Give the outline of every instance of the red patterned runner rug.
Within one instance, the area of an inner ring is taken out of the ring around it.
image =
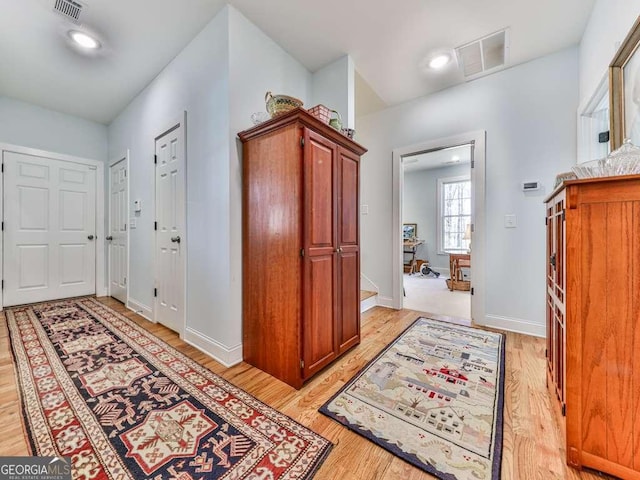
[[[41,456],[67,456],[72,458],[74,479],[153,480],[258,479],[298,480],[311,478],[331,449],[330,442],[201,366],[131,321],[91,297],[7,309],[6,314],[18,375],[24,417],[33,454]]]

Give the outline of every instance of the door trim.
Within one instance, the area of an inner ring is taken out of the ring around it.
[[[422,143],[395,149],[392,156],[393,190],[392,221],[393,243],[392,267],[393,285],[392,308],[397,309],[403,309],[403,264],[401,240],[402,236],[402,216],[403,200],[402,196],[404,185],[402,162],[403,157],[412,154],[467,144],[473,144],[472,158],[475,164],[471,171],[473,194],[472,200],[474,229],[472,242],[474,258],[471,265],[474,293],[471,297],[471,318],[473,324],[482,324],[486,323],[485,314],[485,294],[486,288],[485,255],[486,250],[485,237],[485,174],[486,130],[478,130],[448,137],[431,140]]]
[[[188,251],[188,229],[187,206],[188,201],[187,178],[188,171],[187,160],[187,112],[185,109],[181,114],[172,121],[165,124],[165,128],[160,129],[159,133],[153,139],[153,151],[155,156],[156,141],[171,131],[182,126],[184,165],[184,190],[185,194],[184,205],[184,232],[181,236],[184,240],[180,242],[184,244],[183,266],[184,290],[183,305],[184,314],[178,333],[180,338],[183,339],[186,329],[186,321],[188,313],[187,297],[188,287],[187,267]],[[157,258],[156,253],[157,235],[157,231],[154,230],[152,237],[153,267],[153,287],[157,287]],[[157,218],[156,201],[157,192],[156,177],[156,171],[157,165],[154,164],[153,175],[153,195],[152,199],[153,209],[153,221],[155,222]],[[153,297],[152,306],[152,321],[157,324],[157,297]]]
[[[95,168],[96,172],[96,238],[104,239],[106,226],[105,217],[105,190],[104,186],[105,168],[105,162],[96,160],[27,147],[5,143],[0,143],[0,161],[4,160],[4,152],[10,152],[35,156],[84,165]],[[96,296],[103,296],[107,295],[106,274],[106,258],[104,242],[96,242],[96,277],[95,281],[96,287]],[[4,173],[0,171],[0,210],[2,210],[2,219],[4,222]],[[0,261],[2,273],[4,279],[4,260],[2,256],[4,244],[4,233],[0,237]],[[0,290],[0,312],[3,308],[4,304],[3,294]]]
[[[130,267],[130,227],[129,223],[130,215],[130,150],[126,149],[122,154],[115,157],[109,163],[107,167],[109,169],[121,161],[125,162],[127,177],[126,183],[127,201],[127,226],[126,230],[127,246],[127,262],[126,266],[127,270],[126,283],[126,298],[125,305],[129,304]],[[107,288],[107,295],[111,297],[110,264],[110,260],[106,246],[106,236],[104,240],[105,245]],[[106,229],[111,216],[111,183],[110,176],[108,176],[109,179],[107,188],[108,192],[107,197],[109,200],[107,203],[108,207],[105,219]]]

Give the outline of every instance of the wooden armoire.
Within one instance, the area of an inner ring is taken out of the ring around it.
[[[567,181],[546,200],[547,252],[546,284],[548,385],[565,416],[567,463],[576,468],[588,467],[628,480],[640,480],[640,175]]]
[[[359,162],[366,149],[301,109],[296,109],[238,134],[243,146],[243,356],[245,361],[296,388],[343,353],[360,342],[360,258],[359,235]]]

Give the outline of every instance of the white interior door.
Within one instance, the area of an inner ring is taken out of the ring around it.
[[[107,238],[109,275],[109,295],[126,304],[127,300],[127,292],[128,240],[127,235],[128,205],[127,162],[125,157],[109,167],[109,225]]]
[[[158,322],[177,332],[182,332],[185,315],[184,303],[185,293],[185,203],[185,157],[184,126],[182,123],[156,140],[155,150],[157,159],[156,168],[156,217],[157,221],[156,242],[156,289],[155,315]]]
[[[96,221],[96,169],[86,165],[19,153],[5,151],[3,155],[4,169],[4,238],[3,247],[4,269],[4,305],[8,306],[95,293],[96,245],[95,235]]]

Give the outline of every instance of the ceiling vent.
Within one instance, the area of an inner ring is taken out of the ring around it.
[[[55,0],[54,11],[76,24],[80,24],[80,16],[82,12],[83,5],[75,1],[71,0]]]
[[[508,50],[509,30],[506,29],[456,48],[456,54],[458,58],[458,62],[463,68],[465,79],[469,80],[492,73],[501,69],[505,68],[508,60]]]

